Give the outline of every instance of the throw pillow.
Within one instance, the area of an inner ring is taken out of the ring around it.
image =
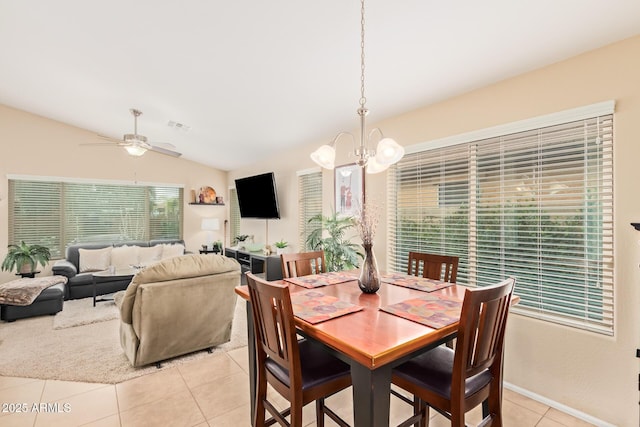
[[[181,244],[162,244],[162,260],[166,259],[184,255],[185,246]]]
[[[113,265],[117,268],[127,268],[132,265],[136,265],[138,261],[138,246],[131,246],[126,245],[122,246],[113,248],[111,254],[111,265]]]
[[[101,249],[87,249],[79,248],[79,262],[80,272],[89,272],[106,270],[109,266],[111,262],[111,255],[112,247],[111,246]]]
[[[161,260],[162,252],[162,247],[159,245],[151,247],[138,247],[138,265],[143,266],[147,266],[152,264]]]

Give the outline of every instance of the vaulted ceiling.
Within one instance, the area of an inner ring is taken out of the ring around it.
[[[330,139],[339,131],[357,128],[356,110],[360,96],[360,3],[356,0],[273,0],[269,1],[169,0],[116,0],[97,2],[82,0],[0,0],[0,103],[118,139],[134,130],[130,107],[142,110],[137,129],[153,143],[170,143],[187,158],[224,170],[234,169],[293,146]],[[366,95],[371,121],[376,121],[532,70],[640,33],[640,0],[492,0],[486,1],[366,0]],[[169,121],[182,124],[183,128],[168,126]],[[86,142],[101,142],[97,137]]]

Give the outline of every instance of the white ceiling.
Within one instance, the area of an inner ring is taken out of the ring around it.
[[[66,0],[0,0],[0,103],[119,139],[133,131],[132,106],[143,111],[137,130],[154,142],[171,142],[186,158],[224,170],[236,169],[296,145],[331,139],[338,131],[358,128],[356,110],[360,94],[360,3],[356,0],[225,0],[112,0],[106,1]],[[377,121],[513,76],[640,33],[640,0],[460,0],[440,1],[418,0],[366,0],[366,93],[370,121]],[[189,133],[167,127],[169,120],[191,126]]]

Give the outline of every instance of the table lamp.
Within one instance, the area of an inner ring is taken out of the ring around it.
[[[203,218],[201,224],[201,229],[208,232],[207,235],[207,239],[206,244],[207,248],[213,249],[213,231],[216,231],[220,229],[220,224],[218,218]]]

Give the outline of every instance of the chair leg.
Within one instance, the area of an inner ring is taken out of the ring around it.
[[[501,384],[492,387],[490,391],[489,396],[487,403],[488,409],[488,419],[490,417],[491,425],[495,427],[502,427],[502,405]]]
[[[316,400],[316,425],[319,427],[324,427],[324,398],[319,398],[321,399]]]
[[[419,424],[419,427],[428,427],[429,423],[429,407],[426,402],[421,399],[419,399],[420,404],[420,408],[419,409],[421,414],[423,415],[421,420]]]
[[[303,423],[302,422],[302,407],[301,402],[297,402],[291,401],[290,424],[291,427],[302,427]]]
[[[265,426],[265,407],[264,400],[266,397],[267,389],[267,385],[264,379],[260,378],[260,374],[258,374],[256,390],[255,405],[253,417],[253,427],[261,427]]]

